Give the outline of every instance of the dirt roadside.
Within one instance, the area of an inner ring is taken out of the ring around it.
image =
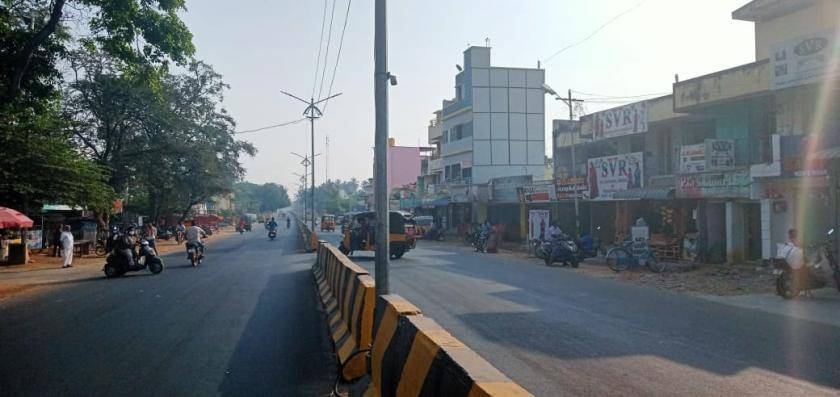
[[[101,272],[106,258],[93,255],[74,258],[72,268],[61,268],[63,258],[51,256],[45,249],[42,253],[33,253],[29,264],[24,265],[6,266],[0,267],[0,300],[25,292],[34,293],[48,287],[70,282],[99,277],[104,277]],[[156,248],[159,255],[163,255],[184,249],[184,245],[176,243],[175,238],[167,241],[161,240],[156,242]],[[235,230],[229,226],[221,229],[204,242],[210,246],[215,242],[235,234]]]

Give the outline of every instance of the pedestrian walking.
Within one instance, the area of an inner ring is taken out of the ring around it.
[[[149,223],[146,225],[145,236],[150,248],[156,249],[156,244],[155,246],[157,232],[157,228],[154,223]]]
[[[51,240],[52,250],[53,248],[52,256],[57,258],[60,254],[61,246],[61,237],[63,225],[62,224],[58,224],[52,233]]]
[[[63,225],[63,231],[60,236],[60,242],[62,249],[61,251],[63,259],[63,263],[62,268],[67,268],[72,267],[73,253],[74,243],[74,239],[69,225]]]

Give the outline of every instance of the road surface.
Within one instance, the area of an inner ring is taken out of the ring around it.
[[[687,295],[580,275],[563,268],[547,268],[535,260],[516,259],[509,255],[480,254],[455,244],[420,241],[418,249],[407,253],[403,259],[390,261],[391,291],[408,299],[494,365],[537,396],[586,395],[615,396],[685,395],[696,396],[742,395],[765,396],[803,396],[840,395],[840,328],[777,314],[734,307]],[[372,253],[359,253],[353,260],[373,273]],[[338,234],[324,233],[318,237],[337,242]]]
[[[226,237],[213,242],[208,248],[206,261],[197,268],[191,268],[181,252],[164,257],[167,267],[160,275],[154,276],[147,272],[131,273],[122,279],[106,280],[98,269],[90,269],[90,278],[55,286],[46,291],[22,294],[0,301],[0,395],[130,395],[145,396],[328,395],[336,369],[324,321],[316,299],[311,267],[311,256],[295,251],[296,237],[283,228],[276,241],[268,241],[261,226],[252,232]]]

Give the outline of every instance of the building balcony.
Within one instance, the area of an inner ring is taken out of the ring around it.
[[[436,159],[430,159],[428,162],[428,167],[429,173],[434,173],[443,169],[442,159],[438,158],[434,158]]]
[[[689,112],[694,109],[729,100],[750,98],[767,93],[772,89],[773,74],[769,58],[760,61],[717,72],[703,76],[675,83],[673,86],[674,90],[674,98],[673,109],[677,112]]]
[[[428,141],[431,145],[431,143],[439,141],[442,137],[443,132],[442,123],[439,119],[433,119],[429,121],[428,132]]]
[[[443,156],[447,156],[456,154],[466,152],[472,151],[473,147],[473,141],[471,137],[470,138],[466,138],[455,141],[453,141],[443,144],[441,150]]]

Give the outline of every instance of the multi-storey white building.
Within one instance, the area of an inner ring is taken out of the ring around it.
[[[545,162],[545,140],[544,69],[511,68],[491,66],[490,48],[473,46],[464,51],[464,63],[461,71],[456,75],[455,99],[443,101],[443,105],[429,129],[430,144],[440,147],[440,159],[430,162],[429,173],[438,173],[437,184],[484,184],[497,177],[531,175],[536,179],[544,178]]]

